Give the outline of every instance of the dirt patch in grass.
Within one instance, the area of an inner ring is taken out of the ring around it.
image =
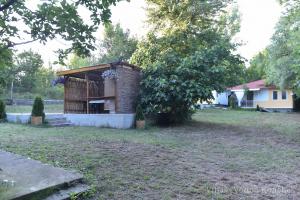
[[[215,199],[294,199],[300,198],[300,169],[300,153],[299,149],[300,145],[289,138],[284,137],[271,129],[261,128],[238,127],[227,125],[221,125],[209,123],[196,123],[196,122],[187,127],[188,131],[177,130],[194,142],[184,151],[185,155],[181,157],[179,166],[187,165],[189,170],[186,176],[190,175],[189,179],[191,184],[190,191],[199,195],[203,195],[203,190],[207,191],[208,197]],[[181,134],[176,132],[175,134]]]
[[[249,114],[239,113],[241,120],[236,116],[234,123],[224,123],[225,119],[237,113],[222,113],[214,122],[210,116],[219,113],[203,113],[202,118],[209,119],[209,121],[197,118],[194,122],[182,126],[167,128],[152,128],[141,132],[134,130],[119,130],[88,128],[32,128],[34,127],[8,124],[3,125],[0,130],[0,148],[31,157],[57,166],[79,170],[85,175],[87,182],[95,187],[94,196],[90,199],[300,199],[300,144],[295,138],[298,130],[292,130],[288,136],[279,129],[270,128],[271,122],[267,120],[262,121],[260,114],[253,113]],[[292,125],[288,121],[282,126],[294,126],[298,116],[290,115]],[[250,126],[243,121],[250,118],[258,126]],[[276,125],[280,117],[272,116]]]

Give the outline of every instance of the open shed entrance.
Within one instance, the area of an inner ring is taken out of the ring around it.
[[[77,69],[64,71],[57,74],[60,76],[64,76],[65,81],[64,86],[64,113],[85,114],[100,114],[105,113],[109,114],[122,113],[134,113],[136,100],[139,91],[140,73],[140,69],[137,67],[124,62],[118,62],[116,63],[112,63],[99,65]]]

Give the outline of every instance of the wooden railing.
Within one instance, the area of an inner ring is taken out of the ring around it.
[[[242,100],[241,103],[241,107],[249,108],[253,108],[254,104],[254,100]]]

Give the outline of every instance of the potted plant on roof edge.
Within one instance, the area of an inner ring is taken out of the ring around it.
[[[139,129],[144,129],[145,127],[145,118],[144,114],[140,105],[138,105],[136,109],[136,128]]]
[[[44,109],[44,105],[43,101],[41,97],[36,97],[34,101],[33,107],[31,115],[31,124],[34,125],[39,125],[43,124],[45,117]]]
[[[101,75],[104,80],[104,95],[107,96],[114,96],[115,94],[115,81],[118,77],[117,71],[114,69],[109,69],[105,71]]]

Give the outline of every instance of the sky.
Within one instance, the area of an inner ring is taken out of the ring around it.
[[[270,44],[270,40],[274,32],[274,29],[279,18],[281,14],[282,9],[276,0],[238,0],[238,4],[241,15],[241,30],[237,37],[244,42],[244,45],[239,48],[239,53],[244,57],[249,60],[259,52]]]
[[[237,0],[237,1],[241,15],[241,31],[237,34],[236,39],[243,42],[244,45],[239,48],[238,51],[243,57],[249,60],[264,48],[270,44],[270,40],[274,32],[274,28],[281,14],[281,8],[277,1],[278,0]],[[124,29],[129,29],[132,35],[134,35],[140,38],[144,36],[147,32],[147,27],[145,24],[146,14],[144,9],[146,5],[144,0],[131,0],[130,2],[124,1],[118,3],[116,7],[112,7],[112,23],[115,24],[119,22]],[[64,41],[57,39],[56,40],[48,42],[45,46],[36,42],[18,47],[19,51],[27,50],[30,48],[41,54],[45,64],[48,65],[48,63],[53,62],[58,58],[54,52],[59,48],[63,48],[67,45]],[[103,28],[100,28],[96,35],[98,40],[102,39]]]

